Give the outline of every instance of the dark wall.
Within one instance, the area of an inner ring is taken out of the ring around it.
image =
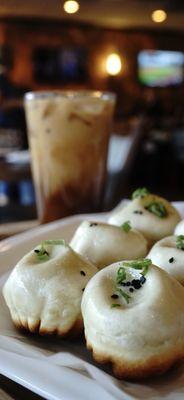
[[[54,47],[59,46],[76,46],[85,48],[88,53],[88,66],[89,76],[87,81],[83,84],[78,84],[67,85],[67,87],[77,88],[79,87],[106,90],[114,90],[118,95],[119,113],[128,113],[139,108],[139,99],[149,96],[148,91],[139,84],[137,78],[137,55],[140,50],[145,49],[153,49],[184,50],[184,34],[177,32],[125,31],[99,28],[91,26],[67,24],[62,21],[61,22],[35,21],[8,20],[0,22],[0,44],[4,44],[10,46],[13,51],[13,65],[9,73],[9,78],[14,84],[28,87],[34,90],[39,89],[51,88],[54,85],[42,84],[34,80],[33,67],[33,53],[36,48],[42,46]],[[106,73],[104,65],[106,57],[110,52],[118,52],[122,58],[122,71],[117,77],[109,78]],[[183,88],[177,89],[160,89],[155,92],[163,99],[163,104],[167,98],[168,106],[172,100],[173,96],[181,100],[183,93]],[[65,85],[55,84],[59,88]]]

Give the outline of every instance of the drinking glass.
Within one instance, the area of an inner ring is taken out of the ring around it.
[[[25,107],[32,167],[33,178],[35,186],[36,199],[39,221],[43,223],[58,219],[72,214],[97,211],[102,203],[106,176],[107,158],[109,138],[116,97],[113,93],[94,91],[57,91],[55,92],[30,92],[25,95]]]

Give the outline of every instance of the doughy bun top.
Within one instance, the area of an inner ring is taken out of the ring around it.
[[[84,221],[79,226],[72,239],[70,244],[73,249],[80,254],[85,257],[100,269],[116,261],[124,259],[133,259],[143,257],[147,254],[147,242],[141,233],[131,228],[130,224],[127,221],[122,228],[105,223]]]
[[[116,225],[120,225],[127,220],[129,220],[133,228],[141,232],[149,242],[151,244],[152,244],[160,239],[173,233],[176,225],[180,220],[181,218],[178,212],[168,201],[163,198],[156,195],[150,194],[145,194],[144,196],[140,196],[135,198],[126,206],[118,211],[113,213],[109,219],[109,223]]]
[[[148,257],[151,259],[154,264],[166,271],[179,281],[180,283],[184,285],[184,236],[177,236],[170,236],[164,238],[156,243],[152,248],[149,253]]]

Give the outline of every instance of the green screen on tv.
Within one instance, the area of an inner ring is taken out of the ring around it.
[[[184,56],[184,53],[176,51],[163,51],[159,50],[157,51],[147,50],[143,50],[138,55],[138,77],[140,82],[145,85],[152,87],[164,87],[174,85],[180,85],[183,81]]]

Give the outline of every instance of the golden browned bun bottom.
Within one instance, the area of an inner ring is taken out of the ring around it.
[[[111,364],[112,370],[115,377],[121,380],[124,379],[135,381],[136,380],[140,380],[161,375],[168,371],[171,367],[184,361],[184,349],[180,346],[176,346],[173,350],[172,355],[171,353],[167,354],[161,354],[158,356],[153,356],[143,362],[142,361],[134,363],[130,363],[125,359],[117,360],[112,357],[108,357],[104,354],[96,352],[88,342],[86,342],[87,349],[92,352],[92,355],[95,361],[100,364]]]
[[[70,329],[62,330],[63,329],[58,329],[48,330],[41,328],[41,321],[39,320],[34,323],[36,324],[28,325],[27,320],[23,321],[18,320],[14,320],[12,321],[16,329],[23,332],[24,334],[29,333],[36,334],[42,336],[57,336],[61,338],[74,338],[78,337],[82,334],[83,330],[83,320],[81,319],[77,319],[71,327]]]

